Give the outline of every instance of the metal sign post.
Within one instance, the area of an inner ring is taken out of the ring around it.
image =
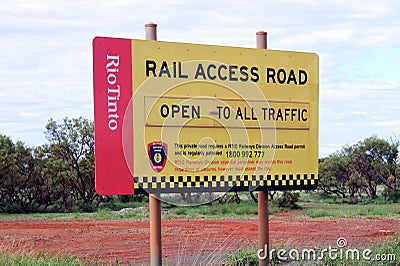
[[[258,249],[264,250],[264,255],[265,259],[259,259],[259,265],[269,265],[269,226],[268,203],[268,191],[258,191],[258,218],[259,224]],[[267,49],[267,33],[263,31],[256,32],[256,47],[262,49]]]
[[[161,203],[157,195],[158,194],[149,194],[149,201],[150,223],[150,248],[151,266],[162,266],[162,252],[161,229]],[[157,24],[153,23],[146,23],[145,26],[145,34],[146,40],[157,40]]]

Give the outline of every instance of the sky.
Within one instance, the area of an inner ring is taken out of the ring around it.
[[[85,0],[75,1],[67,0],[41,1],[37,0],[21,1],[3,1],[0,5],[0,56],[2,63],[0,70],[0,133],[9,136],[15,141],[22,141],[28,146],[40,146],[47,142],[44,134],[46,122],[51,118],[61,123],[63,118],[83,117],[93,120],[92,41],[95,36],[103,36],[136,39],[144,39],[144,24],[151,21],[158,24],[158,40],[191,43],[245,47],[255,47],[255,33],[260,30],[268,31],[268,49],[318,53],[320,61],[319,114],[319,157],[324,157],[342,148],[374,135],[389,140],[400,135],[400,2],[395,0],[350,0],[321,1],[317,0],[277,1],[226,1],[136,0],[91,1]]]

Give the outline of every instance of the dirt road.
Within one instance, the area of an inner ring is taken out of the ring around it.
[[[126,264],[145,265],[149,263],[149,220],[71,220],[39,219],[30,220],[0,220],[0,249],[12,252],[24,251],[31,252],[44,251],[59,254],[69,253],[104,262],[118,262]],[[178,219],[162,220],[163,261],[167,264],[179,264],[188,258],[195,263],[204,262],[217,265],[221,258],[238,250],[257,243],[257,218],[252,219],[220,219],[216,220],[200,219]],[[366,218],[341,218],[329,219],[293,217],[292,213],[278,213],[270,217],[270,236],[272,248],[282,246],[293,247],[336,246],[336,241],[340,236],[346,239],[350,247],[367,247],[373,243],[378,243],[400,231],[400,219]]]

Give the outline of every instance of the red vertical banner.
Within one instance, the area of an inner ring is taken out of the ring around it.
[[[124,147],[124,138],[126,146],[126,139],[133,139],[133,127],[129,131],[123,129],[125,113],[132,114],[130,102],[132,97],[132,41],[128,39],[107,38],[103,37],[96,37],[93,41],[93,71],[94,93],[94,115],[95,137],[95,167],[96,189],[97,193],[101,195],[113,195],[134,194],[133,176],[128,165],[133,163],[128,162],[125,155],[127,151]],[[133,149],[133,141],[128,148],[129,151]]]

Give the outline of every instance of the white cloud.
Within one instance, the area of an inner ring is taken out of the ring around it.
[[[378,18],[390,15],[394,11],[391,7],[391,1],[363,1],[361,5],[359,1],[348,1],[342,0],[344,1],[334,1],[339,5],[343,5],[352,10],[352,13],[348,14],[349,18],[361,19],[365,19]]]
[[[400,89],[396,53],[400,54],[400,4],[393,0],[371,1],[350,1],[346,0],[324,1],[312,0],[290,1],[200,1],[195,2],[175,0],[149,2],[144,0],[127,1],[123,0],[109,1],[54,1],[34,0],[30,1],[9,1],[0,5],[0,54],[3,66],[0,70],[0,131],[33,145],[39,145],[44,142],[43,132],[45,124],[50,117],[60,120],[65,116],[73,117],[80,116],[93,118],[92,79],[92,62],[91,41],[96,35],[131,38],[144,38],[144,23],[151,21],[158,23],[158,40],[250,47],[255,47],[255,31],[268,30],[268,47],[272,49],[317,52],[320,58],[320,142],[323,152],[338,147],[338,143],[354,142],[378,130],[386,137],[398,129]],[[375,48],[373,56],[368,52]]]
[[[384,127],[400,127],[400,120],[388,120],[386,121],[378,121],[371,124],[371,126]]]

